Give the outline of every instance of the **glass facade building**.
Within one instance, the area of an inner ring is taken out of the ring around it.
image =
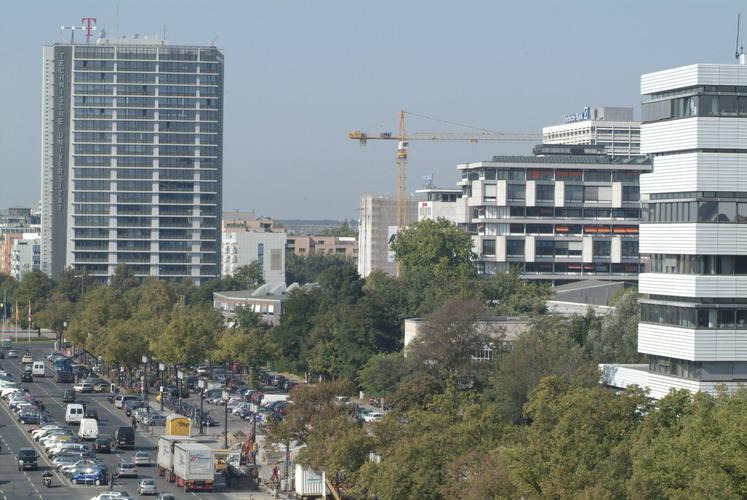
[[[100,40],[95,44],[57,44],[43,48],[44,73],[42,123],[42,270],[54,277],[68,266],[105,281],[121,263],[129,266],[135,275],[193,279],[196,283],[220,276],[220,216],[222,207],[223,55],[216,47],[170,46],[157,39]]]

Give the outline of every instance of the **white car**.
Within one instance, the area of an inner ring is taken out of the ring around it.
[[[90,500],[104,500],[123,499],[127,499],[131,498],[126,491],[118,492],[110,491],[112,492],[104,492],[91,498]]]
[[[133,463],[136,465],[145,465],[149,466],[152,465],[152,459],[149,453],[145,451],[137,451],[133,458]]]
[[[157,489],[155,481],[152,479],[144,479],[140,481],[138,488],[138,493],[141,495],[157,495]]]
[[[27,353],[22,357],[21,362],[24,364],[31,364],[33,361],[33,359],[31,355]]]
[[[46,425],[42,427],[31,431],[31,435],[36,441],[40,437],[45,433],[52,430],[62,429],[63,428],[57,425]]]
[[[80,393],[88,393],[93,392],[93,386],[91,383],[85,382],[79,382],[73,386],[74,391]]]
[[[364,415],[363,418],[364,422],[370,423],[373,422],[378,422],[382,420],[384,416],[382,413],[378,412],[368,412],[370,413]]]
[[[8,359],[9,358],[18,358],[18,355],[17,351],[13,350],[9,350],[6,355]]]

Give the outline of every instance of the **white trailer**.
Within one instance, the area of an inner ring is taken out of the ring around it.
[[[320,473],[304,467],[298,464],[295,465],[294,489],[295,493],[302,498],[326,498],[329,493],[326,484],[326,479],[324,471]]]
[[[192,438],[184,436],[161,435],[158,442],[157,461],[158,472],[160,476],[162,476],[169,482],[175,482],[174,467],[174,446],[180,442],[190,442],[195,440]]]
[[[177,442],[173,448],[173,468],[177,486],[181,487],[186,491],[198,490],[203,491],[212,491],[214,482],[215,471],[214,467],[213,450],[205,444],[194,442]]]

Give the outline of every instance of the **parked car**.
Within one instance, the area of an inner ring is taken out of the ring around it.
[[[140,481],[138,488],[138,493],[141,495],[157,495],[157,489],[155,481],[152,479],[144,479]]]
[[[132,477],[136,478],[138,476],[138,472],[135,464],[123,462],[116,469],[118,477]]]
[[[368,423],[377,422],[381,421],[382,420],[384,416],[383,414],[379,412],[372,411],[367,413],[367,414],[363,416],[363,421]]]
[[[152,465],[152,460],[151,456],[148,452],[144,451],[137,451],[133,457],[133,461],[135,465],[141,465],[148,466]]]
[[[41,415],[38,411],[30,410],[22,410],[19,415],[19,421],[23,424],[39,424],[41,421]]]

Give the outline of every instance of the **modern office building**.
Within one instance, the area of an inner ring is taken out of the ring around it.
[[[427,200],[420,203],[420,218],[442,216],[465,228],[473,237],[478,273],[489,275],[518,268],[524,278],[559,284],[585,279],[636,281],[639,271],[638,237],[641,214],[639,191],[639,175],[651,170],[650,161],[644,157],[623,157],[607,155],[603,146],[538,145],[531,156],[495,156],[492,160],[458,165],[462,179],[459,183],[461,191],[433,189],[421,190]]]
[[[24,233],[20,239],[14,239],[11,254],[11,276],[20,281],[26,273],[40,269],[40,235],[37,233]]]
[[[361,196],[361,201],[358,228],[359,233],[358,242],[358,272],[361,277],[367,277],[372,271],[381,271],[394,276],[397,271],[394,254],[390,249],[390,242],[397,233],[397,205],[395,197],[375,195],[366,193]],[[417,201],[411,198],[408,202],[408,221],[416,222],[417,218]]]
[[[43,48],[42,171],[42,219],[41,270],[54,277],[67,267],[73,267],[105,282],[119,264],[128,264],[135,275],[171,278],[191,278],[195,283],[220,276],[222,181],[223,90],[224,56],[216,47],[169,45],[155,36],[115,39],[100,39],[94,44],[57,44]]]
[[[648,366],[603,365],[606,384],[618,387],[634,384],[650,388],[653,397],[663,397],[671,388],[713,392],[718,384],[732,388],[747,382],[747,157],[744,146],[747,141],[747,69],[743,57],[740,65],[696,64],[643,75],[641,79],[642,105],[642,152],[654,155],[653,172],[641,177],[641,192],[647,207],[645,221],[641,224],[640,251],[646,262],[645,271],[640,275],[641,313],[638,335],[638,350],[648,356]]]
[[[285,286],[285,253],[287,236],[284,229],[275,227],[271,218],[256,218],[252,212],[227,212],[223,214],[222,231],[222,276],[231,276],[239,268],[250,264],[256,261],[262,270],[264,282],[274,287],[279,286]]]
[[[601,145],[609,155],[628,157],[640,155],[640,122],[633,120],[633,108],[625,107],[585,107],[582,112],[567,114],[564,118],[564,123],[543,128],[543,144]]]

